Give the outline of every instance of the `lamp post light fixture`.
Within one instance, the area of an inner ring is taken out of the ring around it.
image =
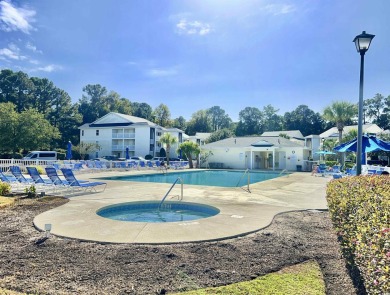
[[[358,113],[358,128],[357,145],[357,149],[356,174],[359,175],[361,174],[362,158],[362,139],[363,131],[362,133],[363,126],[362,122],[363,118],[363,91],[364,69],[364,56],[366,52],[369,48],[371,42],[375,35],[367,34],[364,30],[361,34],[356,36],[353,41],[355,43],[357,51],[361,54],[360,73],[360,79]]]

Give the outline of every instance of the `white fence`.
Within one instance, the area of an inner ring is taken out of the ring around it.
[[[9,171],[9,167],[12,166],[19,166],[23,172],[27,172],[26,168],[24,167],[33,166],[41,166],[43,167],[51,165],[54,163],[58,163],[58,161],[54,160],[33,160],[13,159],[0,159],[0,171],[5,172]]]

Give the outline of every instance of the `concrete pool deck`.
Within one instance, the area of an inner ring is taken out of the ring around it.
[[[239,188],[231,188],[189,185],[184,184],[183,201],[205,204],[217,207],[221,212],[217,215],[212,217],[190,221],[166,223],[148,223],[116,221],[98,216],[95,211],[109,205],[126,202],[154,200],[161,200],[172,184],[158,183],[131,182],[108,180],[106,191],[98,193],[87,193],[68,196],[70,201],[66,204],[43,213],[35,217],[34,224],[39,230],[44,230],[46,224],[52,224],[51,233],[58,236],[105,243],[124,243],[157,244],[195,242],[225,239],[240,236],[257,231],[268,226],[276,215],[283,212],[312,209],[327,209],[325,195],[326,185],[330,178],[322,177],[313,177],[310,173],[300,172],[250,185],[251,193]],[[141,172],[124,172],[112,171],[77,175],[78,179],[94,180],[95,178],[132,174]],[[179,183],[173,189],[166,200],[176,200],[181,191]],[[144,171],[140,173],[152,173]]]

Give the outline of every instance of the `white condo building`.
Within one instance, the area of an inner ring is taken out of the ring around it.
[[[96,144],[101,148],[88,154],[90,158],[96,158],[104,156],[113,156],[125,158],[126,154],[126,148],[129,148],[129,156],[139,156],[144,157],[147,155],[156,156],[160,156],[160,151],[163,147],[159,140],[163,133],[169,132],[178,139],[178,143],[171,147],[170,152],[170,157],[177,157],[177,149],[179,144],[182,143],[187,136],[182,130],[175,128],[165,128],[145,119],[133,116],[111,112],[91,123],[87,123],[79,127],[80,131],[80,143],[91,143]]]

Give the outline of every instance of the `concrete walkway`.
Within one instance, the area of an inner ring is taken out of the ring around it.
[[[130,243],[153,244],[176,243],[212,240],[217,240],[240,236],[259,230],[269,225],[277,214],[294,210],[317,209],[327,209],[325,194],[326,185],[330,178],[312,176],[308,173],[301,172],[251,185],[251,194],[240,188],[228,188],[190,185],[184,184],[184,196],[183,201],[205,204],[216,207],[221,211],[217,216],[191,221],[164,223],[149,223],[116,221],[98,216],[95,211],[109,205],[126,202],[149,200],[160,201],[172,184],[136,182],[109,181],[105,192],[68,196],[71,202],[38,215],[34,220],[34,226],[43,231],[46,223],[52,225],[51,233],[55,235],[89,241],[95,241],[107,243]],[[100,173],[78,175],[78,179],[91,179],[99,177],[133,174],[135,172],[106,172]],[[180,192],[180,185],[176,185],[169,196],[178,196]]]

